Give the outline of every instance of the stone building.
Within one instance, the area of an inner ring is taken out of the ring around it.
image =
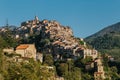
[[[86,58],[86,56],[90,56],[94,59],[93,60],[98,57],[98,53],[97,50],[93,49],[84,49],[83,52],[83,57]]]
[[[21,57],[34,58],[36,61],[36,49],[34,44],[21,44],[15,48],[17,49],[15,50],[16,54],[20,54],[21,56]]]
[[[39,60],[42,64],[43,60],[43,54],[41,53],[37,53],[36,56],[36,60]]]
[[[96,70],[98,71],[94,72],[94,79],[97,80],[104,80],[105,78],[105,74],[102,63],[100,58],[99,58],[95,60],[96,64]]]
[[[3,51],[4,53],[8,53],[9,54],[14,53],[14,48],[4,48]]]
[[[98,57],[98,53],[97,50],[93,49],[89,49],[81,47],[76,47],[78,48],[73,49],[73,54],[76,56],[80,56],[84,58],[84,59],[88,56],[92,57],[93,60]]]

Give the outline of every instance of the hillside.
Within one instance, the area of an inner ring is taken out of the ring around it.
[[[9,74],[5,74],[4,72],[2,74],[0,73],[0,80],[2,80],[4,80],[3,78],[5,78],[5,80],[16,80],[20,79],[27,80],[65,80],[86,80],[91,79],[93,80],[94,77],[93,74],[100,71],[94,70],[94,72],[88,71],[86,73],[86,69],[85,67],[86,63],[87,63],[93,60],[98,57],[98,53],[97,50],[91,49],[89,49],[83,39],[74,37],[72,29],[68,26],[64,26],[58,22],[54,20],[39,20],[38,17],[35,17],[35,19],[22,22],[20,27],[14,27],[12,30],[10,26],[1,27],[0,30],[0,39],[1,43],[0,44],[0,48],[6,49],[13,48],[17,49],[16,47],[22,44],[32,44],[36,46],[35,51],[37,51],[35,54],[36,57],[35,62],[33,61],[32,60],[33,57],[20,56],[19,58],[23,58],[24,57],[25,59],[21,59],[24,60],[29,57],[31,59],[27,61],[24,65],[23,61],[20,64],[18,61],[18,56],[13,64],[13,60],[9,60],[12,59],[14,59],[15,56],[11,56],[11,55],[15,54],[19,54],[16,52],[10,53],[10,55],[8,53],[4,53],[4,54],[5,55],[0,55],[0,62],[3,61],[4,61],[4,63],[0,63],[5,69],[2,69],[0,66],[0,72],[2,72],[3,70]],[[37,60],[36,61],[38,53],[40,56],[40,54],[44,55],[42,57],[43,62],[41,61],[39,64],[39,60]],[[35,50],[30,50],[28,53],[25,53],[25,56],[27,54],[32,55],[31,54],[31,52]],[[29,50],[25,51],[25,49],[23,49],[24,52],[23,52],[19,52],[23,54]],[[4,67],[4,64],[8,65],[11,67]],[[84,52],[86,52],[86,55],[84,55]],[[4,57],[7,57],[7,59],[4,59]],[[28,74],[32,74],[30,76],[30,78]],[[26,72],[27,72],[27,74],[23,74]],[[89,76],[87,79],[86,76]],[[0,52],[0,54],[2,54],[2,52]],[[2,76],[2,79],[1,79],[1,75]],[[35,76],[31,76],[32,75],[34,75]],[[54,79],[57,78],[59,79]]]
[[[120,78],[119,74],[120,72],[118,63],[115,64],[115,66],[108,62],[114,62],[109,56],[108,54],[102,55],[95,49],[94,49],[86,43],[83,39],[74,37],[72,29],[68,26],[64,26],[58,22],[54,20],[39,20],[36,16],[35,19],[22,22],[20,27],[10,26],[5,26],[0,28],[0,63],[1,67],[0,68],[0,80],[49,80],[100,80],[107,79],[111,78],[111,80],[116,80]],[[95,42],[94,40],[92,41],[96,43],[94,48],[101,49],[104,47],[106,50],[108,49],[112,50],[113,45],[117,45],[117,48],[113,48],[114,49],[118,49],[120,45],[119,44],[115,44],[114,43],[118,41],[119,33],[118,31],[117,33],[113,31],[109,33],[112,35],[107,34],[95,38]],[[103,42],[105,46],[100,47]],[[112,36],[116,34],[115,38]],[[114,39],[117,40],[113,43]],[[12,53],[10,52],[12,49]]]
[[[69,58],[74,56],[78,56],[78,50],[80,53],[79,49],[87,48],[86,47],[86,45],[84,41],[82,40],[84,39],[74,37],[72,29],[68,26],[64,26],[62,25],[58,22],[54,20],[49,20],[43,19],[45,20],[39,20],[37,16],[35,16],[35,19],[22,22],[20,27],[14,27],[14,29],[10,29],[12,28],[10,26],[6,27],[4,27],[0,28],[0,35],[3,36],[7,33],[14,39],[17,40],[17,44],[19,45],[20,44],[29,44],[34,43],[36,47],[38,52],[46,53],[49,54],[47,53],[53,54],[54,58],[59,58],[63,57],[61,58],[67,57]],[[57,57],[58,56],[60,57]]]
[[[84,39],[89,40],[90,40],[99,36],[104,36],[106,34],[115,33],[119,33],[120,31],[120,22],[117,23],[109,26],[108,26],[94,34],[89,36]]]
[[[94,34],[90,36],[85,39],[86,42],[91,45],[95,48],[103,53],[108,53],[112,55],[117,59],[119,59],[120,55],[119,51],[120,53],[119,47],[120,49],[120,22],[117,23],[112,25],[111,25],[105,28]]]

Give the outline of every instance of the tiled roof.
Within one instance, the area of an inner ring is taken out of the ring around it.
[[[21,49],[25,49],[29,47],[29,45],[27,44],[22,44],[18,46],[17,46],[16,50]]]
[[[103,72],[95,72],[95,74],[103,74]]]

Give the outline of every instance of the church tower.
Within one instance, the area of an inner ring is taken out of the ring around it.
[[[40,19],[36,16],[35,15],[35,20],[38,21]]]

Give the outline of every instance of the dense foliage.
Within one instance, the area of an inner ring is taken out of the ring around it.
[[[29,59],[28,62],[20,62],[8,61],[7,57],[8,59],[8,57],[3,55],[1,51],[0,54],[0,66],[1,64],[0,69],[0,80],[47,80],[49,78],[51,80],[53,80],[54,75],[55,71],[53,70],[49,70],[48,68],[44,67],[42,67],[42,64],[38,61],[34,61],[33,59]]]
[[[27,61],[17,62],[10,60],[10,59],[15,56],[19,56],[21,55],[11,54],[3,54],[2,49],[0,52],[0,80],[55,80],[53,79],[57,77],[56,76],[62,77],[66,80],[94,80],[94,75],[93,75],[95,71],[94,69],[88,70],[85,69],[85,67],[87,63],[92,61],[92,58],[87,56],[85,59],[84,59],[80,57],[75,60],[64,58],[67,60],[55,60],[54,62],[53,55],[49,53],[47,53],[47,51],[49,52],[50,45],[53,40],[52,40],[48,38],[41,38],[41,35],[31,35],[27,38],[24,39],[24,38],[17,40],[18,39],[13,39],[11,35],[12,33],[12,32],[8,30],[7,32],[3,33],[1,33],[0,40],[0,49],[12,47],[14,47],[19,44],[22,43],[33,43],[36,45],[37,51],[39,51],[43,53],[43,63],[42,63],[38,61],[34,61],[33,59],[28,59]],[[117,33],[111,33],[110,35],[108,34],[95,38],[88,43],[94,46],[93,47],[104,53],[109,53],[113,54],[116,53],[114,52],[119,53],[120,50],[117,50],[120,48],[120,44],[117,43],[120,43],[120,35]],[[113,62],[109,61],[108,57],[104,54],[102,55],[104,68],[106,79],[106,80],[110,80],[111,77],[111,80],[119,80],[120,78],[120,69],[119,71],[120,63],[118,62]],[[79,40],[80,45],[84,45],[85,44],[83,41]],[[118,53],[117,58],[119,59]],[[90,45],[89,47],[91,47]],[[48,51],[47,49],[48,47]]]
[[[106,34],[107,35],[101,36],[100,36],[96,38],[91,42],[89,43],[92,45],[97,49],[109,49],[120,48],[120,43],[119,45],[120,41],[120,36],[118,35],[119,36],[114,36]]]
[[[13,38],[12,39],[11,32],[9,31],[6,32],[1,34],[0,37],[0,48],[2,48],[9,47],[7,48],[11,47],[15,47],[17,44],[17,40]]]
[[[107,27],[105,27],[105,28],[90,36],[85,39],[85,41],[91,45],[102,53],[107,53],[113,56],[118,61],[120,61],[120,53],[119,55],[120,49],[119,51],[120,45],[120,22],[117,23],[112,25],[111,25]]]
[[[116,60],[119,61],[120,59],[120,54],[119,53],[120,49],[119,51],[120,45],[120,34],[118,33],[113,33],[109,34],[105,34],[107,35],[97,37],[90,41],[87,42],[95,48],[102,53],[107,53],[113,56],[113,58],[114,56]]]

